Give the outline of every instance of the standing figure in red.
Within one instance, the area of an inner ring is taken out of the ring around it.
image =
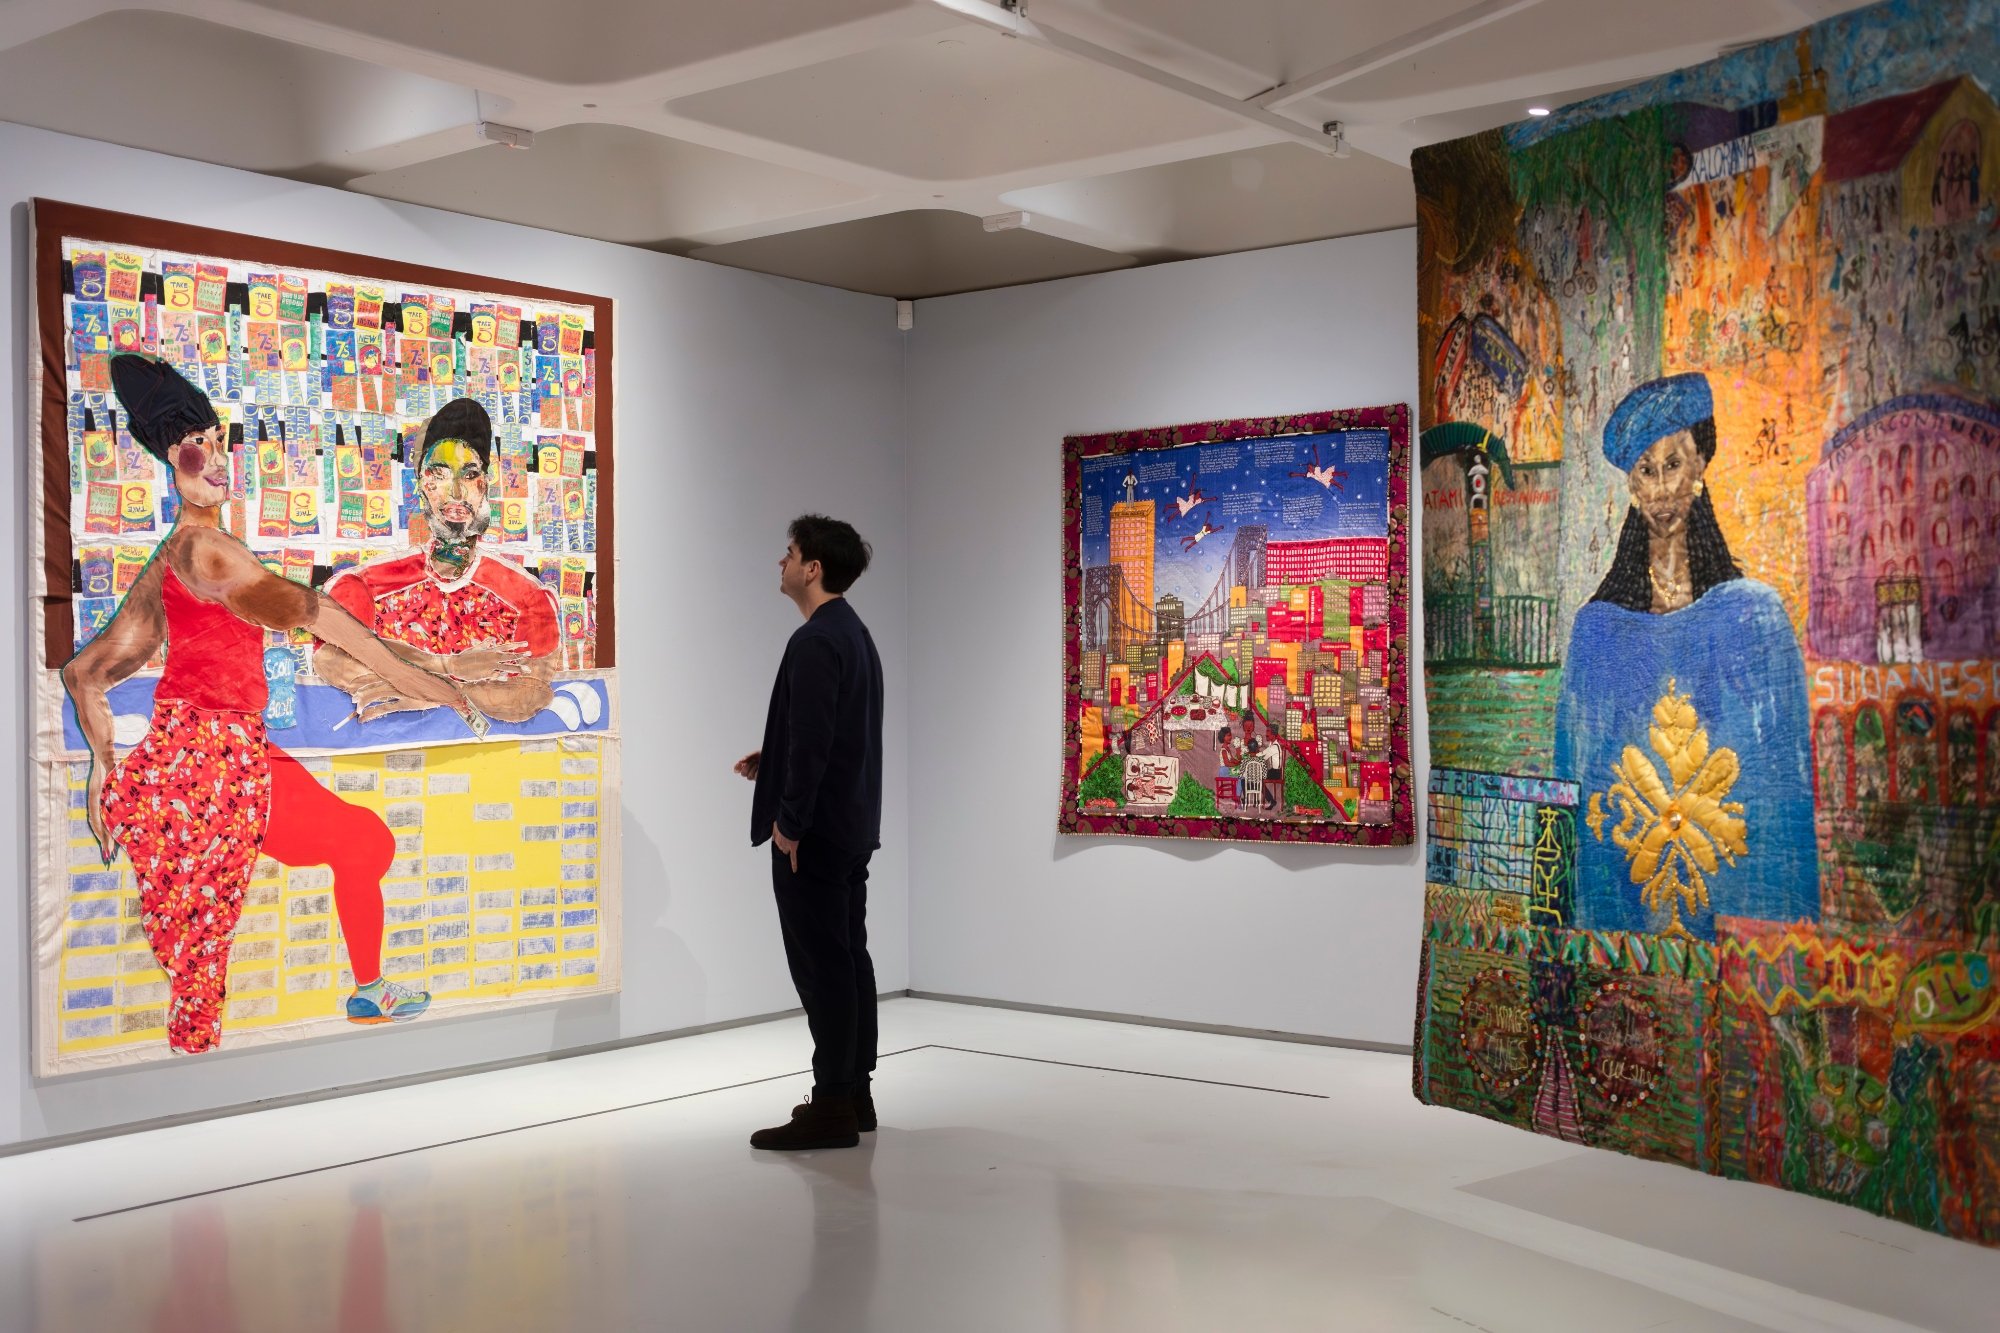
[[[259,854],[291,866],[331,866],[335,903],[357,987],[345,1014],[358,1024],[402,1021],[424,1012],[431,997],[385,982],[380,967],[383,912],[380,881],[394,857],[394,838],[378,815],[337,798],[294,759],[268,742],[263,714],[269,694],[262,663],[266,631],[309,630],[394,682],[401,695],[470,709],[457,685],[405,662],[321,591],[271,574],[246,545],[221,529],[221,506],[231,498],[230,435],[205,396],[165,363],[129,353],[112,359],[112,380],[135,439],[168,466],[180,500],[178,519],[108,624],[61,672],[93,761],[87,787],[87,820],[107,864],[122,845],[139,882],[143,929],[170,984],[168,1043],[178,1053],[206,1052],[220,1041],[231,940]],[[167,653],[147,733],[122,760],[114,759],[110,688],[140,672],[164,642]]]

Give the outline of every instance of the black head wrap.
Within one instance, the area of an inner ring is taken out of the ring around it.
[[[462,441],[478,455],[483,467],[490,468],[492,434],[490,418],[486,410],[474,399],[461,398],[450,401],[432,417],[426,428],[418,460],[420,466],[432,448],[439,441],[454,439]]]
[[[219,419],[209,398],[164,362],[136,354],[119,354],[112,358],[110,368],[114,390],[125,411],[130,433],[144,448],[163,461],[169,461],[168,452],[190,433],[219,426]]]

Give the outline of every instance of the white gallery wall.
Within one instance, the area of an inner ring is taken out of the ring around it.
[[[0,658],[0,751],[15,756],[0,779],[0,960],[0,1145],[747,1017],[795,1007],[770,896],[767,854],[748,847],[748,786],[728,766],[759,743],[770,679],[797,614],[776,589],[787,520],[807,508],[851,519],[874,544],[878,562],[852,595],[883,653],[890,697],[884,845],[871,880],[871,935],[883,990],[908,984],[907,687],[912,678],[902,386],[904,344],[886,300],[0,124],[0,205],[7,207],[7,262],[0,274],[0,416],[13,442],[3,537],[9,560],[7,623],[28,624],[27,520],[40,501],[27,491],[30,394],[28,200],[38,196],[616,298],[618,650],[623,692],[624,993],[461,1020],[437,1013],[408,1026],[307,1042],[44,1081],[29,1077],[27,647],[18,631]]]
[[[1418,847],[1373,850],[1068,837],[1056,834],[1062,721],[1062,437],[1071,434],[1416,401],[1415,234],[1403,230],[919,302],[907,373],[910,470],[912,987],[920,991],[1408,1046],[1411,1039],[1423,889]],[[1425,772],[1420,680],[1410,679],[1417,774]],[[1413,576],[1411,662],[1421,639]]]

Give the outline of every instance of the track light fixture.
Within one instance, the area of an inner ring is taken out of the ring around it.
[[[482,120],[478,123],[477,132],[480,139],[512,149],[527,149],[533,147],[534,133],[524,128],[508,126]]]
[[[1027,6],[1025,0],[932,0],[937,4],[961,15],[999,29],[1003,32],[1016,32],[1025,21]]]

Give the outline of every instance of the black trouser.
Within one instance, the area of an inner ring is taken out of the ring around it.
[[[877,1051],[876,980],[867,945],[865,918],[870,851],[847,852],[808,837],[799,846],[797,872],[792,869],[790,858],[772,846],[774,892],[790,970],[814,1041],[814,1097],[851,1096],[861,1090],[875,1067]]]

